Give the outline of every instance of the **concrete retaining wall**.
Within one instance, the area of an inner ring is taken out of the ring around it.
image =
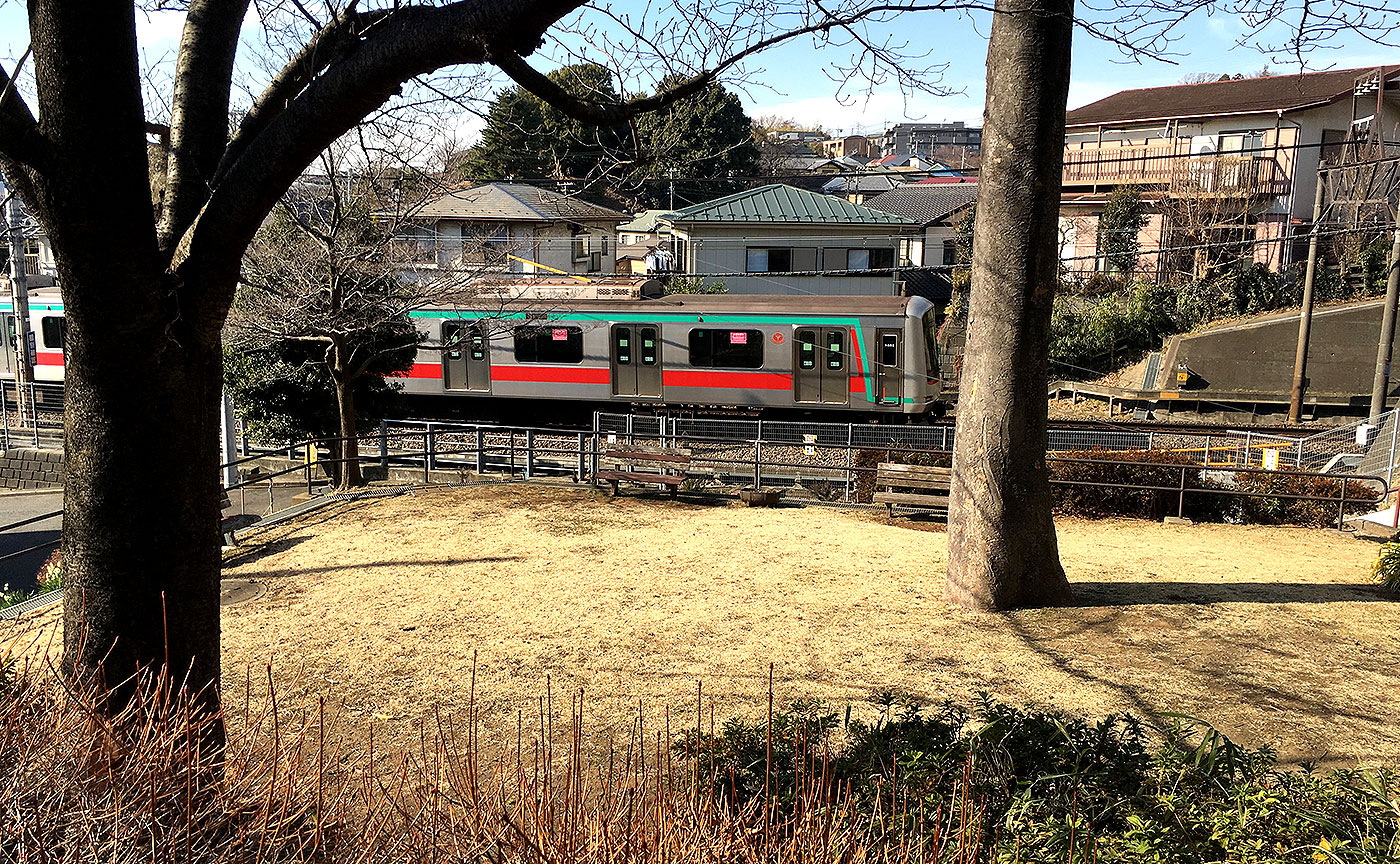
[[[0,488],[21,489],[62,487],[64,483],[64,467],[62,450],[38,450],[13,448],[0,454]]]

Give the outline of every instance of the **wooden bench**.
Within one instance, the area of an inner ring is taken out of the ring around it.
[[[874,503],[885,503],[892,518],[896,505],[910,508],[939,510],[946,511],[948,507],[951,479],[951,469],[898,463],[879,463],[877,470]]]
[[[612,446],[600,456],[600,465],[605,463],[610,467],[602,468],[594,474],[594,481],[607,481],[611,486],[612,494],[617,495],[619,481],[667,485],[673,498],[686,478],[686,472],[691,462],[691,454],[689,450],[671,447],[629,446]]]

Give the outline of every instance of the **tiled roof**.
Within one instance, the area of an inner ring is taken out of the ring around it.
[[[976,201],[977,183],[963,184],[931,185],[913,185],[890,190],[866,200],[865,206],[906,217],[923,225],[935,224]]]
[[[1126,90],[1068,112],[1067,125],[1072,127],[1155,120],[1196,118],[1225,115],[1286,111],[1326,104],[1340,96],[1350,96],[1356,78],[1375,69],[1348,69],[1320,72]],[[1388,81],[1400,73],[1398,69],[1386,72]]]
[[[665,220],[676,224],[708,223],[860,224],[893,225],[913,224],[911,220],[867,207],[853,204],[840,197],[811,192],[780,184],[773,184],[695,205],[669,215]]]
[[[577,198],[525,184],[495,182],[453,192],[427,203],[414,216],[419,218],[506,221],[603,221],[624,222],[630,218],[626,213],[586,202]]]

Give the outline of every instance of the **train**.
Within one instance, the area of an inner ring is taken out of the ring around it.
[[[936,417],[944,411],[936,338],[937,320],[935,305],[920,297],[752,295],[667,295],[656,299],[530,301],[418,309],[408,313],[424,341],[410,370],[399,376],[407,398],[436,406],[460,405],[463,413],[473,413],[473,400],[577,403],[647,409],[715,408],[760,411],[791,409],[808,412]],[[62,381],[63,306],[56,294],[31,293],[31,328],[37,343],[37,381]],[[0,377],[13,377],[15,326],[12,306],[0,303],[5,322]]]

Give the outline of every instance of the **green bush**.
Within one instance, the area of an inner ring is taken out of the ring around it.
[[[1390,542],[1382,546],[1377,558],[1372,567],[1372,576],[1387,590],[1394,593],[1400,593],[1400,543]]]
[[[1400,778],[1392,771],[1334,771],[1327,774],[1280,770],[1272,749],[1244,749],[1200,720],[1169,714],[1162,743],[1151,747],[1142,721],[1124,714],[1091,721],[1058,711],[1009,706],[983,696],[970,707],[950,703],[931,709],[886,693],[873,698],[878,710],[874,722],[844,721],[824,702],[799,701],[773,714],[771,735],[766,721],[729,720],[717,736],[690,734],[677,748],[727,807],[752,813],[765,802],[782,819],[797,805],[812,806],[813,796],[800,791],[818,782],[839,795],[844,818],[856,822],[878,813],[891,834],[955,838],[959,861],[1066,861],[1275,864],[1286,862],[1367,862],[1392,860],[1400,838]]]

